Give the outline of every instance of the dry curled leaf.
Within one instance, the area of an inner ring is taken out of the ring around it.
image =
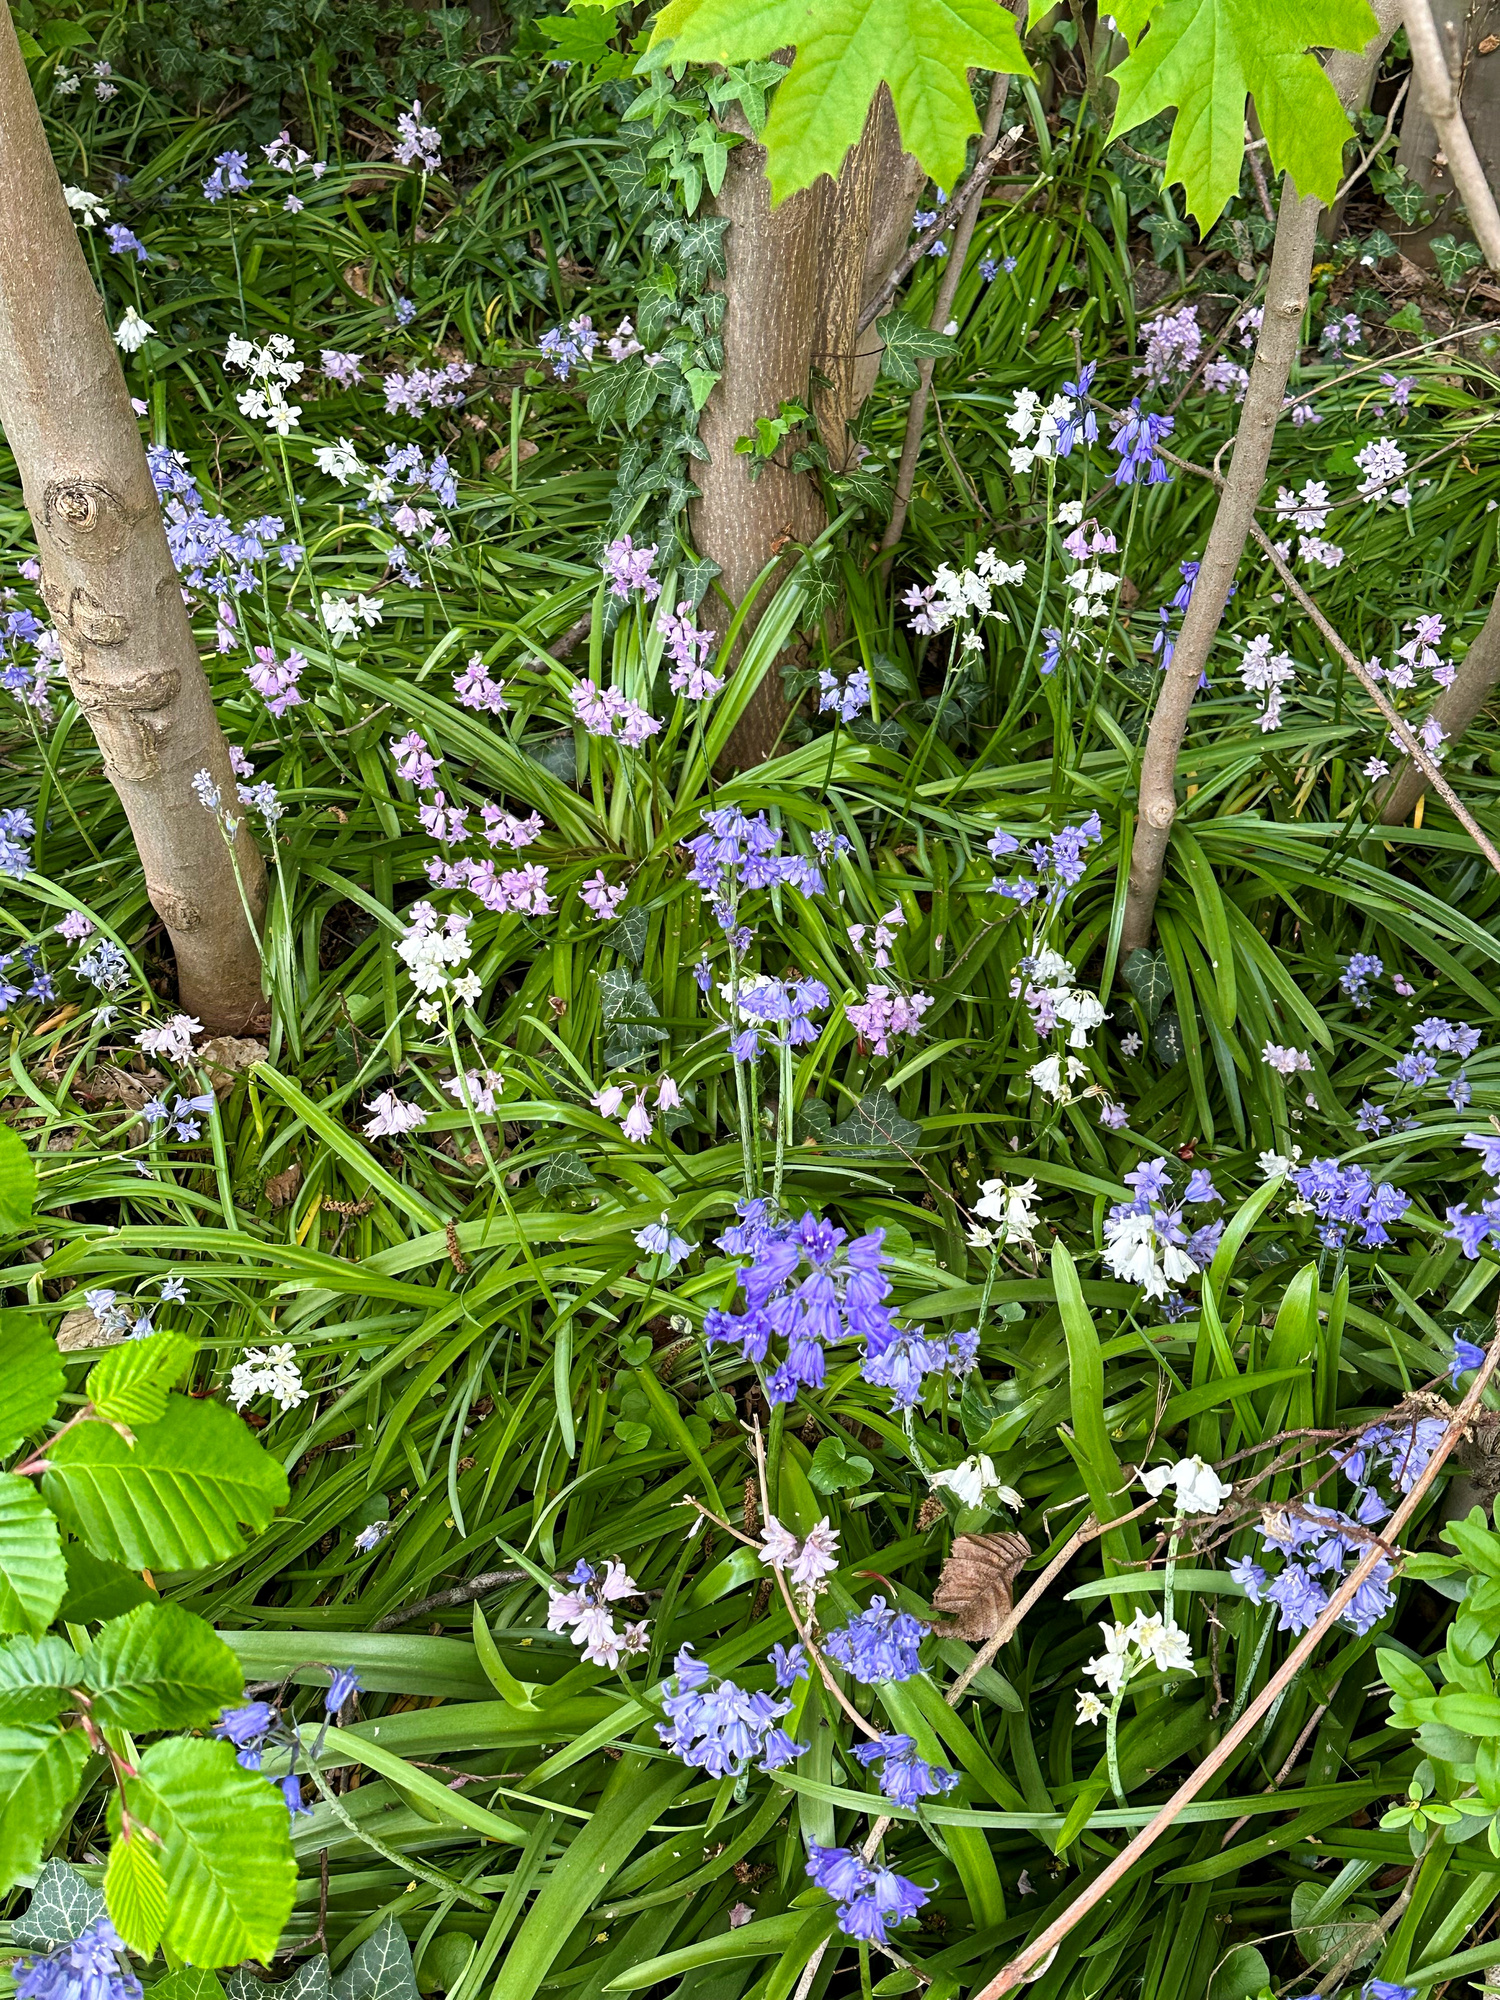
[[[272,1209],[280,1209],[289,1205],[295,1198],[302,1184],[303,1174],[299,1164],[294,1162],[282,1171],[267,1178],[264,1190],[267,1201]]]
[[[933,1610],[941,1615],[942,1622],[935,1621],[933,1629],[940,1636],[980,1642],[993,1636],[1012,1607],[1012,1581],[1032,1553],[1026,1537],[1010,1532],[997,1534],[962,1534],[955,1539],[932,1598]]]

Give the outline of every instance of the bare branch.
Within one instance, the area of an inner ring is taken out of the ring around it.
[[[1448,169],[1490,270],[1500,273],[1500,212],[1461,112],[1458,90],[1453,81],[1429,0],[1404,0],[1402,11],[1421,102],[1442,145]]]

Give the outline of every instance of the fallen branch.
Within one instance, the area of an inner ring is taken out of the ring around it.
[[[1379,1549],[1371,1547],[1333,1593],[1327,1605],[1256,1698],[1148,1824],[1093,1881],[1082,1887],[1066,1911],[1004,1967],[974,1996],[974,2000],[997,2000],[1027,1979],[1093,1908],[1109,1895],[1250,1736],[1275,1703],[1292,1686],[1338,1618],[1383,1558]],[[1454,1412],[1426,1467],[1393,1513],[1385,1530],[1393,1542],[1418,1510],[1447,1459],[1482,1406],[1483,1391],[1500,1367],[1500,1315],[1497,1311],[1496,1333],[1468,1392]]]
[[[1466,125],[1429,0],[1404,0],[1402,11],[1421,102],[1441,144],[1447,167],[1490,270],[1500,273],[1500,213]]]
[[[484,1573],[460,1585],[432,1594],[402,1609],[388,1614],[376,1622],[372,1628],[375,1633],[391,1631],[430,1612],[466,1604],[507,1584],[526,1580],[529,1573],[521,1568],[507,1568]]]

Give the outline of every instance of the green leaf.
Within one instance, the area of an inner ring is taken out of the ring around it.
[[[48,1634],[39,1639],[19,1637],[0,1647],[0,1722],[17,1725],[40,1725],[52,1722],[70,1702],[70,1690],[81,1685],[83,1664],[75,1650],[58,1636]]]
[[[583,1187],[595,1184],[595,1177],[580,1155],[570,1150],[545,1158],[537,1171],[536,1186],[539,1195],[547,1199],[560,1190],[575,1187]]]
[[[289,1979],[283,1982],[261,1981],[242,1966],[230,1970],[222,1984],[227,2000],[328,2000],[331,1992],[329,1962],[326,1954],[320,1953],[312,1958],[298,1961]],[[153,1988],[153,2000],[157,2000],[160,1988]]]
[[[153,1600],[104,1625],[84,1659],[85,1684],[94,1694],[94,1720],[136,1731],[204,1726],[216,1721],[222,1708],[242,1698],[244,1678],[232,1652],[205,1621],[174,1604]]]
[[[823,1439],[814,1451],[808,1475],[809,1483],[820,1493],[828,1494],[862,1486],[870,1479],[873,1471],[872,1460],[849,1452],[842,1438],[832,1436]]]
[[[23,1727],[0,1725],[0,1893],[7,1892],[21,1879],[34,1873],[57,1831],[65,1809],[71,1802],[89,1750],[82,1729],[60,1730],[55,1726]]]
[[[364,1941],[334,1981],[332,1989],[333,2000],[419,2000],[410,1947],[400,1925],[392,1918],[387,1918],[380,1928]]]
[[[55,1342],[38,1316],[21,1310],[0,1311],[0,1457],[11,1457],[21,1444],[54,1415],[65,1384],[63,1365]]]
[[[880,364],[880,374],[908,391],[915,390],[920,382],[919,360],[926,358],[940,358],[952,352],[954,343],[951,337],[926,325],[905,312],[895,311],[882,316],[876,323],[876,333],[884,343]]]
[[[1332,203],[1341,175],[1343,146],[1353,130],[1310,47],[1361,50],[1376,32],[1376,20],[1365,0],[1163,0],[1140,38],[1144,9],[1133,9],[1125,32],[1138,38],[1132,54],[1113,73],[1119,92],[1112,138],[1176,107],[1166,158],[1165,179],[1184,184],[1187,206],[1206,235],[1240,187],[1247,97],[1252,95],[1274,168],[1291,173],[1299,192]]]
[[[940,185],[952,189],[964,171],[967,139],[980,128],[967,75],[971,68],[1030,76],[1010,10],[987,0],[819,0],[815,7],[802,0],[672,0],[656,19],[649,49],[655,53],[671,42],[670,59],[728,65],[767,57],[791,44],[797,56],[779,88],[762,136],[774,203],[825,174],[837,177],[848,151],[861,138],[870,102],[883,82],[889,85],[904,147]]]
[[[16,1234],[25,1229],[33,1213],[38,1184],[34,1161],[19,1134],[9,1125],[0,1124],[0,1236]]]
[[[168,1394],[180,1381],[196,1349],[196,1343],[174,1332],[158,1331],[143,1339],[124,1342],[110,1350],[94,1365],[87,1378],[86,1393],[101,1417],[133,1428],[158,1422],[165,1413]]]
[[[55,1859],[46,1862],[38,1877],[25,1913],[11,1921],[13,1942],[25,1950],[46,1952],[75,1938],[106,1912],[103,1896],[75,1867]]]
[[[224,2000],[225,1986],[212,1972],[198,1967],[187,1966],[175,1970],[151,1987],[152,2000]],[[290,1979],[273,1987],[278,2000],[297,2000],[304,1989],[301,1976],[311,1968],[309,1963],[298,1965]],[[256,1991],[269,1994],[273,1991],[271,1982],[251,1982]],[[310,1964],[322,1964],[325,1973],[323,1990],[326,1995],[326,1959],[321,1957]]]
[[[125,1805],[133,1818],[159,1837],[158,1858],[166,1885],[169,1913],[163,1940],[192,1965],[218,1966],[249,1958],[270,1961],[291,1909],[295,1885],[287,1809],[279,1791],[263,1775],[241,1769],[228,1743],[181,1737],[159,1740],[141,1755],[135,1777],[124,1780]],[[120,1802],[117,1793],[110,1802],[110,1836],[119,1840]]]
[[[1209,1985],[1208,2000],[1254,2000],[1270,1984],[1271,1976],[1266,1960],[1256,1947],[1247,1944],[1234,1947],[1217,1965]]]
[[[0,1633],[24,1632],[38,1637],[56,1616],[67,1583],[56,1520],[30,1481],[10,1473],[0,1475]]]
[[[1437,1721],[1465,1734],[1477,1737],[1500,1737],[1500,1697],[1488,1694],[1470,1693],[1456,1690],[1439,1696],[1434,1704],[1434,1716]]]
[[[1483,261],[1483,253],[1473,241],[1460,242],[1449,233],[1432,239],[1430,246],[1444,287],[1449,290],[1456,289],[1468,272]]]
[[[546,17],[536,24],[556,46],[554,60],[597,65],[610,51],[610,43],[616,31],[615,10],[611,4],[607,12],[581,18],[567,15]]]
[[[1154,1023],[1172,993],[1172,983],[1166,955],[1162,950],[1139,947],[1127,957],[1121,968],[1123,978],[1142,1009],[1148,1024]]]
[[[200,1568],[239,1552],[247,1544],[240,1523],[259,1532],[289,1496],[285,1470],[256,1443],[249,1429],[219,1404],[172,1395],[164,1418],[139,1430],[133,1447],[107,1424],[87,1423],[61,1437],[51,1450],[42,1492],[70,1528],[98,1554],[137,1567]]]
[[[1151,1044],[1153,1051],[1161,1062],[1170,1068],[1182,1060],[1185,1050],[1180,1018],[1175,1009],[1169,1008],[1162,1012],[1152,1025]]]
[[[151,1841],[144,1830],[136,1830],[128,1837],[122,1833],[112,1844],[105,1869],[104,1890],[109,1917],[127,1947],[148,1960],[154,1956],[164,1931],[168,1909],[166,1884]]]
[[[862,1098],[849,1116],[831,1129],[827,1137],[830,1145],[866,1151],[891,1151],[910,1153],[921,1143],[921,1126],[903,1116],[890,1092],[883,1085]]]
[[[138,1574],[122,1565],[97,1558],[81,1544],[73,1541],[64,1547],[63,1555],[66,1571],[66,1594],[57,1615],[67,1623],[82,1625],[119,1617],[154,1595]]]

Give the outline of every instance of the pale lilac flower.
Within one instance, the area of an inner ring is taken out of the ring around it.
[[[387,1091],[377,1096],[365,1106],[372,1115],[362,1128],[367,1138],[401,1137],[425,1123],[429,1114],[426,1108],[399,1100],[394,1091]]]
[[[611,886],[600,869],[594,876],[582,884],[579,891],[581,898],[597,920],[613,918],[629,892],[626,885]]]
[[[1262,1049],[1262,1061],[1282,1076],[1290,1076],[1296,1073],[1312,1071],[1312,1063],[1308,1052],[1267,1042]]]
[[[442,165],[441,140],[438,130],[422,123],[422,106],[419,99],[413,102],[411,111],[401,113],[397,120],[397,142],[393,149],[395,159],[407,168],[418,164],[425,173],[436,173]]]
[[[859,1003],[846,1003],[845,1016],[859,1035],[870,1043],[875,1053],[882,1056],[890,1055],[890,1037],[918,1032],[922,1016],[933,1003],[932,997],[919,992],[903,995],[887,986],[867,986],[864,1000]]]
[[[404,738],[390,740],[390,749],[396,760],[396,774],[420,790],[430,789],[436,783],[436,761],[423,737],[415,731],[410,731]]]
[[[660,596],[660,584],[650,573],[657,554],[657,545],[636,547],[627,533],[607,546],[600,566],[610,586],[611,594],[622,599],[628,598],[632,590],[639,589],[648,603]]]

